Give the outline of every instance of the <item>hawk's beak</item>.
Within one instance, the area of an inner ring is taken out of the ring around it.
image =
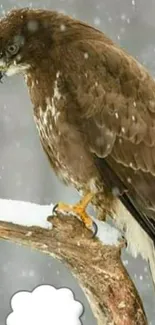
[[[2,81],[3,77],[5,74],[7,70],[7,65],[3,58],[1,58],[0,61],[0,83]]]

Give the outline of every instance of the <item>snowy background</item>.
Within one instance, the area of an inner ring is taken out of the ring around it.
[[[43,204],[47,204],[61,200],[68,202],[75,202],[78,196],[73,189],[64,188],[53,174],[42,150],[33,121],[32,112],[32,108],[24,81],[19,77],[7,78],[0,88],[0,198],[8,198],[34,202]],[[65,12],[90,23],[101,29],[115,41],[125,48],[147,67],[152,75],[155,76],[155,0],[43,0],[30,2],[25,0],[1,0],[1,15],[6,11],[14,7],[28,6],[48,8]],[[10,299],[13,294],[19,290],[32,290],[37,285],[45,283],[55,285],[56,287],[67,286],[73,289],[78,299],[84,303],[85,307],[85,313],[83,319],[83,325],[96,325],[88,304],[84,296],[75,280],[64,266],[58,262],[46,256],[12,244],[0,240],[0,254],[1,258],[0,269],[0,325],[4,325],[6,317],[10,311]],[[125,253],[123,259],[125,264],[133,278],[143,300],[150,324],[155,324],[155,296],[147,265],[140,258],[135,260]]]

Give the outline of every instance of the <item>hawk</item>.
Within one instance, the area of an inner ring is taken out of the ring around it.
[[[73,185],[80,193],[82,197],[79,203],[72,206],[59,202],[56,209],[74,213],[80,217],[86,226],[94,229],[95,224],[86,212],[87,205],[91,202],[97,211],[97,217],[103,220],[108,216],[112,217],[115,223],[124,233],[131,252],[135,255],[140,253],[149,263],[155,283],[155,141],[155,83],[144,67],[131,56],[113,42],[102,32],[82,22],[57,12],[45,10],[36,10],[25,8],[23,9],[13,10],[0,20],[0,64],[1,76],[22,73],[26,81],[33,106],[34,119],[37,127],[42,145],[55,172],[62,181],[68,185]]]

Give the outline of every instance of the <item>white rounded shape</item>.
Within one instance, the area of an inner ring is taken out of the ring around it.
[[[42,325],[52,325],[50,324],[63,325],[65,324],[70,325],[82,325],[80,318],[83,312],[83,306],[80,302],[75,300],[74,295],[71,290],[67,288],[63,288],[57,289],[50,285],[43,285],[36,288],[31,292],[24,291],[16,293],[12,298],[11,303],[12,311],[8,317],[7,316],[6,325]]]

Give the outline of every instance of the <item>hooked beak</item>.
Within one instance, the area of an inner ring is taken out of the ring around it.
[[[1,71],[0,72],[0,83],[2,83],[3,78],[5,75],[5,73]]]
[[[5,76],[8,68],[6,62],[5,63],[4,59],[1,58],[0,61],[0,81],[1,83],[4,76]]]

